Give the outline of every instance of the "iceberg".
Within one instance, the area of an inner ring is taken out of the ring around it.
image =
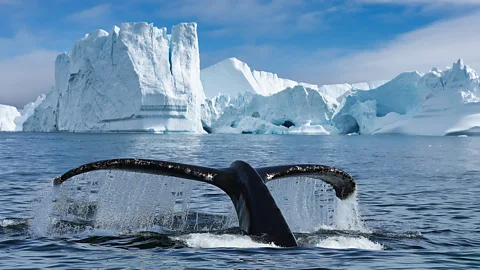
[[[349,93],[354,89],[365,90],[374,89],[388,81],[383,81],[365,82],[350,84],[345,83],[343,84],[323,85],[319,87],[318,85],[295,81],[278,77],[278,75],[270,72],[253,70],[245,63],[235,58],[229,58],[201,70],[201,79],[206,97],[210,99],[214,98],[219,95],[226,95],[233,97],[240,93],[249,92],[266,96],[272,95],[281,91],[287,88],[291,88],[300,85],[311,89],[318,90],[328,96],[336,100]]]
[[[43,94],[38,97],[36,101],[26,104],[23,109],[19,111],[21,116],[17,116],[14,121],[16,128],[15,126],[15,131],[23,131],[23,124],[28,118],[32,116],[36,108],[42,103],[45,98],[45,94],[44,96]]]
[[[388,82],[389,81],[383,80],[378,80],[380,81],[366,82],[349,84],[347,83],[339,84],[323,85],[318,88],[319,91],[332,98],[338,103],[341,103],[344,98],[355,90],[370,90],[375,89],[379,87]]]
[[[222,115],[217,119],[212,121],[211,132],[216,133],[273,134],[330,134],[335,131],[330,121],[335,109],[329,105],[324,94],[314,89],[299,85],[294,87],[286,89],[270,96],[265,96],[248,92],[237,94],[224,109]]]
[[[55,84],[51,91],[28,104],[19,112],[13,107],[1,106],[1,130],[52,132],[161,132],[287,134],[361,134],[454,135],[460,136],[480,135],[480,80],[478,74],[460,60],[444,70],[434,69],[424,74],[416,72],[405,72],[391,80],[348,84],[317,85],[281,78],[275,73],[253,70],[245,63],[235,58],[229,58],[200,71],[197,25],[193,23],[182,23],[173,27],[169,34],[166,28],[159,28],[147,23],[125,23],[109,31],[95,30],[75,43],[70,53],[59,54],[55,62]]]
[[[480,135],[480,80],[478,74],[459,59],[453,66],[442,71],[435,68],[423,75],[415,72],[401,74],[391,81],[371,91],[355,91],[345,98],[341,107],[335,113],[333,121],[339,133],[344,134],[356,132],[363,134],[393,134],[439,136],[450,135]]]
[[[320,86],[281,78],[276,74],[264,71],[253,70],[245,63],[235,58],[228,58],[212,66],[202,69],[201,78],[204,90],[208,98],[202,106],[202,124],[205,131],[217,133],[233,133],[312,134],[330,134],[336,131],[332,128],[331,117],[333,112],[347,95],[356,90],[370,90],[382,85],[388,81],[361,82],[363,83],[324,85]],[[280,117],[273,119],[262,117],[272,111],[283,112],[285,108],[289,108],[288,118],[295,118],[296,126],[286,127],[281,125]],[[313,110],[309,111],[297,107],[303,106],[307,97],[312,99],[308,105],[314,108],[317,101],[319,107],[326,106],[328,112],[326,117],[323,110],[318,115],[313,115]],[[261,117],[251,117],[248,113],[258,113]],[[300,113],[307,113],[300,118]],[[291,95],[296,96],[293,100]]]
[[[238,93],[249,92],[266,96],[274,94],[290,87],[301,85],[313,89],[318,89],[317,85],[299,82],[287,79],[279,78],[277,74],[263,71],[252,70],[247,64],[235,58],[229,58],[201,70],[201,79],[205,93],[207,98],[213,98],[219,94],[228,95],[232,97],[236,96]]]
[[[201,105],[205,99],[200,77],[200,65],[197,32],[197,25],[193,23],[183,23],[173,27],[170,35],[165,28],[158,28],[148,23],[125,23],[118,27],[114,27],[109,33],[103,30],[95,30],[75,43],[71,52],[60,54],[55,61],[55,87],[34,110],[33,114],[23,123],[23,130],[29,131],[111,132],[120,131],[183,132],[203,133],[201,121]]]
[[[14,121],[16,117],[20,116],[20,114],[16,107],[11,106],[7,105],[1,105],[0,103],[0,131],[15,131],[15,125]]]

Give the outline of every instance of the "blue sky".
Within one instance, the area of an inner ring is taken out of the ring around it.
[[[480,0],[171,0],[81,1],[59,0],[0,0],[0,85],[0,104],[8,104],[20,107],[41,93],[46,93],[53,84],[53,63],[57,54],[64,51],[69,52],[74,42],[98,27],[107,30],[126,21],[145,21],[154,23],[157,27],[170,27],[180,22],[197,21],[202,68],[228,57],[236,57],[246,62],[253,68],[277,73],[282,77],[311,83],[322,84],[390,79],[401,72],[415,70],[424,72],[433,67],[445,68],[461,57],[473,68],[480,68]]]

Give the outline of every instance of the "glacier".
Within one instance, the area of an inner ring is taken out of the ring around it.
[[[205,99],[200,77],[200,64],[197,33],[197,25],[193,23],[181,23],[172,28],[171,34],[167,34],[167,28],[159,28],[147,23],[124,23],[119,27],[115,27],[109,32],[102,30],[95,30],[75,43],[70,53],[59,54],[55,62],[55,86],[23,124],[23,130],[28,131],[110,132],[121,131],[182,132],[202,133],[201,114],[201,106]]]
[[[0,131],[15,131],[16,125],[14,121],[20,114],[16,107],[5,105],[0,104]]]

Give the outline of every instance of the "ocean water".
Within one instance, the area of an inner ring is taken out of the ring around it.
[[[77,134],[0,133],[0,269],[60,268],[151,269],[262,269],[266,268],[315,269],[480,269],[480,139],[467,137],[335,136],[231,135]],[[240,234],[229,199],[214,187],[195,182],[136,173],[114,172],[97,172],[79,176],[59,187],[52,187],[52,178],[82,164],[103,159],[128,157],[158,159],[214,167],[227,167],[233,160],[243,160],[255,167],[299,163],[312,163],[336,166],[354,176],[358,189],[356,196],[346,201],[337,200],[328,186],[320,182],[307,179],[287,182],[273,181],[268,185],[301,245],[296,248],[280,248]]]

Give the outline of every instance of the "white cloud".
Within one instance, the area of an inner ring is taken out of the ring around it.
[[[21,53],[24,53],[31,50],[35,48],[39,40],[39,39],[44,39],[37,34],[33,34],[31,31],[24,29],[19,29],[12,37],[6,38],[0,38],[0,59],[2,59],[6,56],[10,57],[13,55],[17,55]]]
[[[398,6],[404,6],[410,8],[412,12],[412,10],[416,10],[426,14],[439,15],[439,13],[443,14],[446,16],[454,16],[460,14],[464,14],[474,9],[480,8],[480,0],[352,0],[362,5],[377,4],[375,5],[382,4]]]
[[[375,4],[387,4],[406,5],[404,4],[411,5],[415,5],[436,4],[440,4],[461,5],[480,5],[480,1],[478,0],[356,0],[359,2]]]
[[[480,35],[478,35],[478,26],[480,26],[480,11],[463,17],[437,22],[420,29],[400,35],[385,44],[372,49],[353,52],[339,57],[327,58],[323,56],[318,58],[313,57],[298,60],[289,73],[296,78],[319,83],[350,82],[384,79],[390,79],[402,72],[417,70],[421,72],[427,71],[434,67],[443,68],[450,65],[459,58],[463,58],[465,62],[473,68],[480,70]]]
[[[70,14],[66,18],[67,21],[74,22],[85,23],[98,22],[98,20],[103,20],[110,15],[111,6],[108,4],[102,4]]]
[[[54,82],[54,64],[55,58],[58,52],[46,50],[35,50],[33,52],[23,55],[3,60],[0,60],[0,104],[6,104],[21,107],[27,103],[36,99],[36,97],[42,93],[47,93]]]
[[[322,4],[320,8],[316,7],[317,10],[311,11],[312,7],[307,5],[308,1],[303,1],[277,0],[273,1],[253,0],[204,0],[200,1],[194,0],[180,0],[176,1],[162,2],[166,5],[158,12],[159,18],[186,18],[195,20],[202,24],[220,26],[224,28],[232,29],[238,34],[245,36],[272,35],[288,35],[290,31],[301,30],[306,25],[303,22],[297,23],[301,18],[308,19],[309,24],[314,25],[320,22],[321,16],[316,16],[321,11],[330,7],[330,4]],[[214,33],[218,35],[222,33],[217,31]],[[226,35],[231,32],[225,32]]]

